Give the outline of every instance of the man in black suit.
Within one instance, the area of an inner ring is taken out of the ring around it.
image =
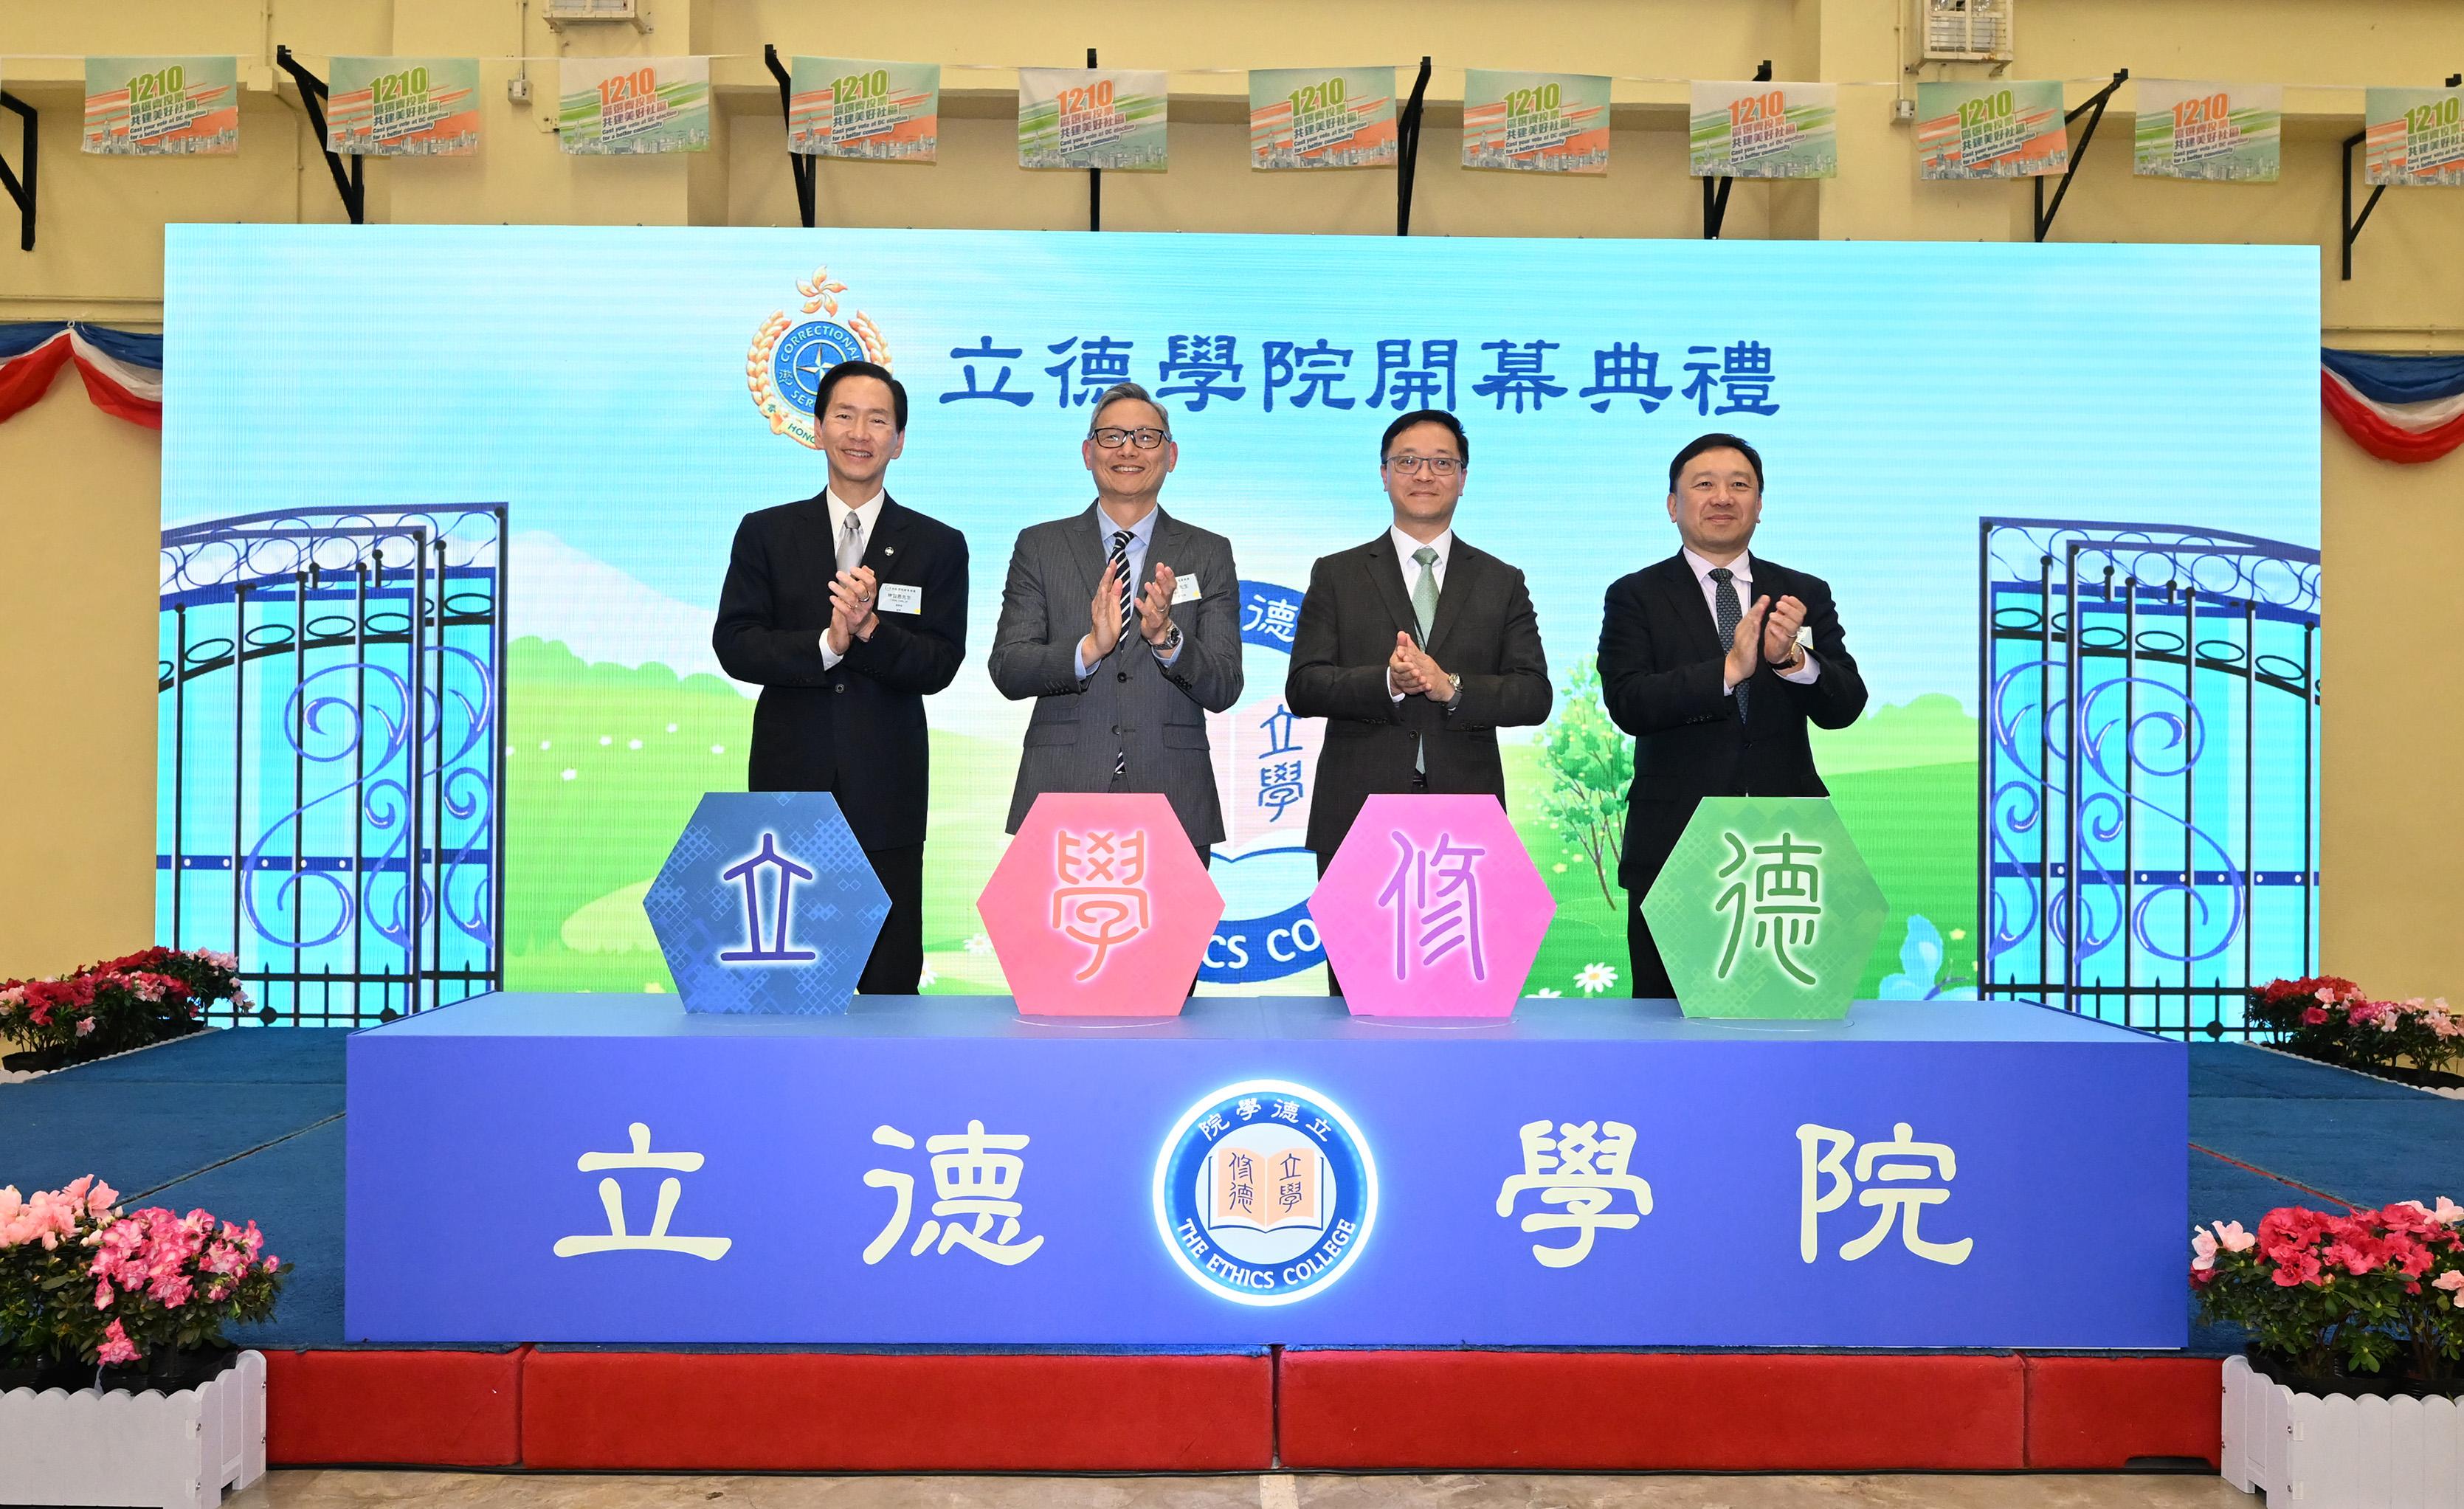
[[[1844,728],[1860,715],[1867,692],[1846,646],[1828,585],[1819,579],[1749,555],[1748,548],[1763,509],[1763,467],[1755,448],[1736,436],[1713,433],[1689,442],[1670,464],[1667,510],[1683,541],[1679,555],[1617,580],[1607,591],[1597,664],[1607,714],[1636,740],[1635,771],[1617,878],[1628,894],[1632,993],[1638,997],[1667,997],[1674,992],[1640,905],[1701,798],[1707,796],[1828,796],[1813,761],[1807,727]]]
[[[714,650],[729,676],[762,686],[753,721],[748,790],[832,792],[891,899],[891,908],[857,988],[867,994],[913,995],[923,969],[921,879],[927,822],[930,751],[923,697],[947,688],[963,657],[967,613],[968,550],[961,533],[892,500],[883,486],[888,465],[902,452],[909,397],[888,370],[866,361],[833,365],[821,380],[815,409],[829,482],[815,497],[747,514],[736,536],[713,635]]]
[[[1397,417],[1380,439],[1381,473],[1392,509],[1392,526],[1375,539],[1316,560],[1299,615],[1286,689],[1290,713],[1330,719],[1317,767],[1307,842],[1322,874],[1372,794],[1419,792],[1485,794],[1505,799],[1496,729],[1543,723],[1551,704],[1551,691],[1534,610],[1521,571],[1456,537],[1451,525],[1467,479],[1468,438],[1453,414],[1423,409]],[[1330,993],[1341,994],[1330,971]]]

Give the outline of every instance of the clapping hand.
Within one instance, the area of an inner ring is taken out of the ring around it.
[[[1795,656],[1795,645],[1807,612],[1804,602],[1793,596],[1784,596],[1771,605],[1765,622],[1763,658],[1768,664],[1783,665]]]
[[[1772,601],[1768,596],[1758,596],[1743,615],[1735,628],[1731,646],[1726,658],[1725,671],[1727,685],[1732,688],[1749,681],[1756,669],[1761,657],[1757,653],[1766,631],[1766,623]]]
[[[832,653],[845,656],[854,637],[870,638],[870,625],[875,621],[874,603],[878,589],[875,575],[869,567],[859,566],[852,571],[839,572],[829,584],[831,618],[825,640]]]
[[[1091,631],[1082,645],[1082,659],[1090,667],[1111,654],[1118,643],[1122,629],[1120,606],[1120,566],[1109,560],[1090,604]]]
[[[1389,661],[1389,673],[1395,689],[1407,695],[1419,694],[1441,704],[1452,703],[1455,693],[1451,678],[1430,656],[1415,645],[1407,633],[1398,630],[1396,647]]]
[[[1140,634],[1150,645],[1159,649],[1168,642],[1173,630],[1170,609],[1177,580],[1176,575],[1168,565],[1158,565],[1154,579],[1148,582],[1135,601]]]

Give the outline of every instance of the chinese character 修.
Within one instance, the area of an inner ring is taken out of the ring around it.
[[[950,353],[951,359],[962,361],[962,374],[967,384],[964,389],[940,393],[939,402],[945,405],[961,400],[998,400],[1023,407],[1032,402],[1025,391],[1007,387],[1011,370],[1007,362],[1023,357],[1023,348],[996,348],[987,335],[973,348],[954,348]],[[980,386],[976,361],[981,361],[988,364],[997,359],[1003,363],[990,387]]]
[[[1397,864],[1377,897],[1377,905],[1395,911],[1394,970],[1397,980],[1409,980],[1413,967],[1432,968],[1458,948],[1464,948],[1473,979],[1486,979],[1477,864],[1487,851],[1455,843],[1450,833],[1442,833],[1436,843],[1424,849],[1397,829],[1389,832],[1398,850]]]
[[[671,1176],[662,1179],[650,1231],[637,1236],[627,1231],[620,1183],[612,1176],[601,1179],[598,1190],[610,1227],[606,1236],[570,1236],[559,1239],[552,1249],[559,1258],[620,1251],[661,1251],[681,1253],[715,1261],[731,1249],[731,1237],[670,1236],[669,1227],[681,1194],[681,1180]],[[628,1127],[630,1152],[586,1152],[578,1159],[577,1170],[583,1172],[626,1169],[655,1169],[682,1172],[699,1171],[705,1160],[698,1152],[650,1152],[651,1133],[646,1123],[631,1123]]]
[[[1839,1248],[1838,1258],[1855,1261],[1879,1249],[1895,1223],[1900,1225],[1903,1244],[1917,1257],[1947,1265],[1962,1264],[1972,1251],[1972,1238],[1939,1243],[1922,1236],[1917,1227],[1923,1207],[1945,1204],[1951,1196],[1947,1185],[1955,1177],[1955,1153],[1947,1144],[1914,1142],[1911,1123],[1895,1123],[1891,1141],[1858,1144],[1853,1134],[1813,1124],[1800,1125],[1795,1134],[1800,1144],[1800,1257],[1806,1264],[1816,1261],[1819,1252],[1818,1217],[1842,1207],[1854,1192],[1859,1204],[1880,1209],[1873,1227]],[[1857,1151],[1852,1172],[1846,1154]]]
[[[1025,1134],[988,1134],[981,1120],[970,1120],[965,1133],[933,1136],[925,1142],[936,1197],[909,1252],[919,1257],[939,1238],[936,1255],[959,1245],[1003,1266],[1016,1266],[1041,1249],[1043,1235],[1018,1242],[1023,1204],[1016,1198],[1025,1164],[1019,1154],[1031,1141]],[[910,1172],[876,1168],[863,1175],[866,1186],[892,1190],[895,1204],[890,1220],[863,1252],[866,1264],[878,1263],[896,1244],[911,1218],[915,1180]],[[875,1128],[871,1139],[880,1146],[913,1150],[914,1138],[886,1124]]]
[[[1716,874],[1725,881],[1742,869],[1752,855],[1775,857],[1754,867],[1750,909],[1746,882],[1740,877],[1714,903],[1721,910],[1735,907],[1729,937],[1716,973],[1724,980],[1733,968],[1749,908],[1754,922],[1754,947],[1769,948],[1781,970],[1803,985],[1815,986],[1817,977],[1804,970],[1788,950],[1814,944],[1821,912],[1821,873],[1819,865],[1803,862],[1823,852],[1820,846],[1801,841],[1792,832],[1783,831],[1776,842],[1749,847],[1733,833],[1723,834],[1732,857]]]
[[[1537,1261],[1550,1267],[1568,1267],[1584,1261],[1600,1229],[1632,1230],[1653,1208],[1649,1183],[1628,1171],[1636,1135],[1634,1126],[1620,1122],[1559,1124],[1551,1136],[1551,1124],[1544,1118],[1519,1127],[1525,1171],[1503,1182],[1495,1206],[1498,1216],[1509,1216],[1521,1192],[1537,1190],[1542,1204],[1562,1207],[1561,1213],[1536,1212],[1524,1216],[1519,1227],[1526,1233],[1571,1230],[1576,1239],[1562,1248],[1534,1243],[1530,1251]],[[1620,1192],[1632,1197],[1633,1213],[1612,1211]]]
[[[1101,972],[1111,950],[1139,936],[1151,926],[1150,897],[1144,882],[1147,860],[1146,832],[1091,831],[1075,834],[1063,830],[1056,834],[1056,875],[1061,884],[1052,894],[1051,925],[1067,937],[1092,949],[1091,956],[1075,977],[1084,982]]]

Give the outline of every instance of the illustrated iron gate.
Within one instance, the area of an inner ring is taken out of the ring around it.
[[[165,530],[160,553],[157,934],[177,948],[208,947],[236,954],[253,1008],[220,1007],[221,1020],[353,1027],[500,988],[502,977],[506,507],[498,503],[416,509],[306,508],[256,514]]]
[[[2051,519],[1984,518],[1980,553],[1979,910],[1985,995],[2038,999],[2128,1025],[2182,1036],[2248,1037],[2242,995],[2251,984],[2313,973],[2317,959],[2321,559],[2318,550],[2220,530]]]

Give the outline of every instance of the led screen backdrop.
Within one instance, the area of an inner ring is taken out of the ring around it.
[[[892,230],[175,226],[168,234],[163,930],[187,942],[238,933],[244,957],[267,972],[343,972],[407,936],[431,972],[475,971],[499,950],[509,985],[531,991],[671,988],[639,902],[703,791],[741,788],[752,691],[721,675],[708,644],[736,521],[747,511],[808,495],[825,479],[807,443],[815,374],[845,354],[891,363],[914,399],[890,488],[966,534],[973,551],[969,645],[957,685],[932,702],[927,947],[935,992],[1000,992],[1001,976],[973,907],[1001,849],[1025,709],[982,669],[1017,531],[1088,505],[1079,453],[1088,396],[1126,376],[1156,389],[1182,455],[1164,507],[1233,540],[1243,597],[1246,693],[1213,736],[1229,834],[1211,869],[1229,903],[1204,978],[1218,988],[1308,992],[1323,985],[1302,904],[1314,875],[1301,843],[1319,730],[1281,709],[1292,617],[1313,558],[1387,526],[1375,443],[1397,407],[1448,406],[1463,417],[1474,461],[1457,530],[1528,573],[1557,689],[1551,722],[1507,734],[1508,805],[1559,902],[1527,991],[1624,990],[1623,894],[1615,886],[1613,756],[1586,683],[1604,587],[1677,547],[1662,506],[1670,454],[1707,428],[1761,447],[1770,470],[1758,554],[1828,578],[1873,697],[1866,719],[1816,753],[1843,813],[1892,906],[1859,994],[1955,991],[1976,979],[1981,754],[1995,791],[1989,923],[2011,972],[1995,978],[2083,980],[2135,947],[2195,975],[2308,919],[2308,851],[2251,864],[2299,877],[2283,928],[2257,928],[2267,897],[2210,903],[2180,881],[2260,847],[2262,813],[2288,802],[2305,843],[2313,744],[2152,690],[2119,739],[2087,729],[2081,765],[2097,761],[2118,810],[2176,823],[2165,841],[2181,895],[2152,901],[2156,858],[2070,853],[2111,838],[2085,776],[2074,793],[2045,769],[2078,720],[2056,673],[2005,671],[2069,630],[2065,614],[2026,618],[2084,538],[2263,543],[2233,558],[2252,601],[2316,622],[2316,253],[2307,248],[1343,238]],[[379,673],[352,637],[408,622],[326,558],[314,581],[259,582],[209,602],[209,549],[254,550],[241,520],[306,509],[509,540],[493,578],[467,584],[450,565],[421,665]],[[2171,576],[2221,590],[2178,557],[2123,561],[2137,629],[2154,634]],[[429,766],[417,790],[383,776],[400,714],[342,704],[426,707]],[[2168,739],[2183,759],[2220,758],[2212,789],[2182,776],[2191,813],[2155,798]],[[251,646],[236,694],[207,667],[213,633]],[[2156,647],[2115,685],[2183,681]],[[2005,643],[1986,637],[1980,580],[1993,575]],[[404,827],[419,823],[423,881],[404,875]],[[2067,915],[2062,875],[2102,886]],[[2294,573],[2290,598],[2246,572]]]

